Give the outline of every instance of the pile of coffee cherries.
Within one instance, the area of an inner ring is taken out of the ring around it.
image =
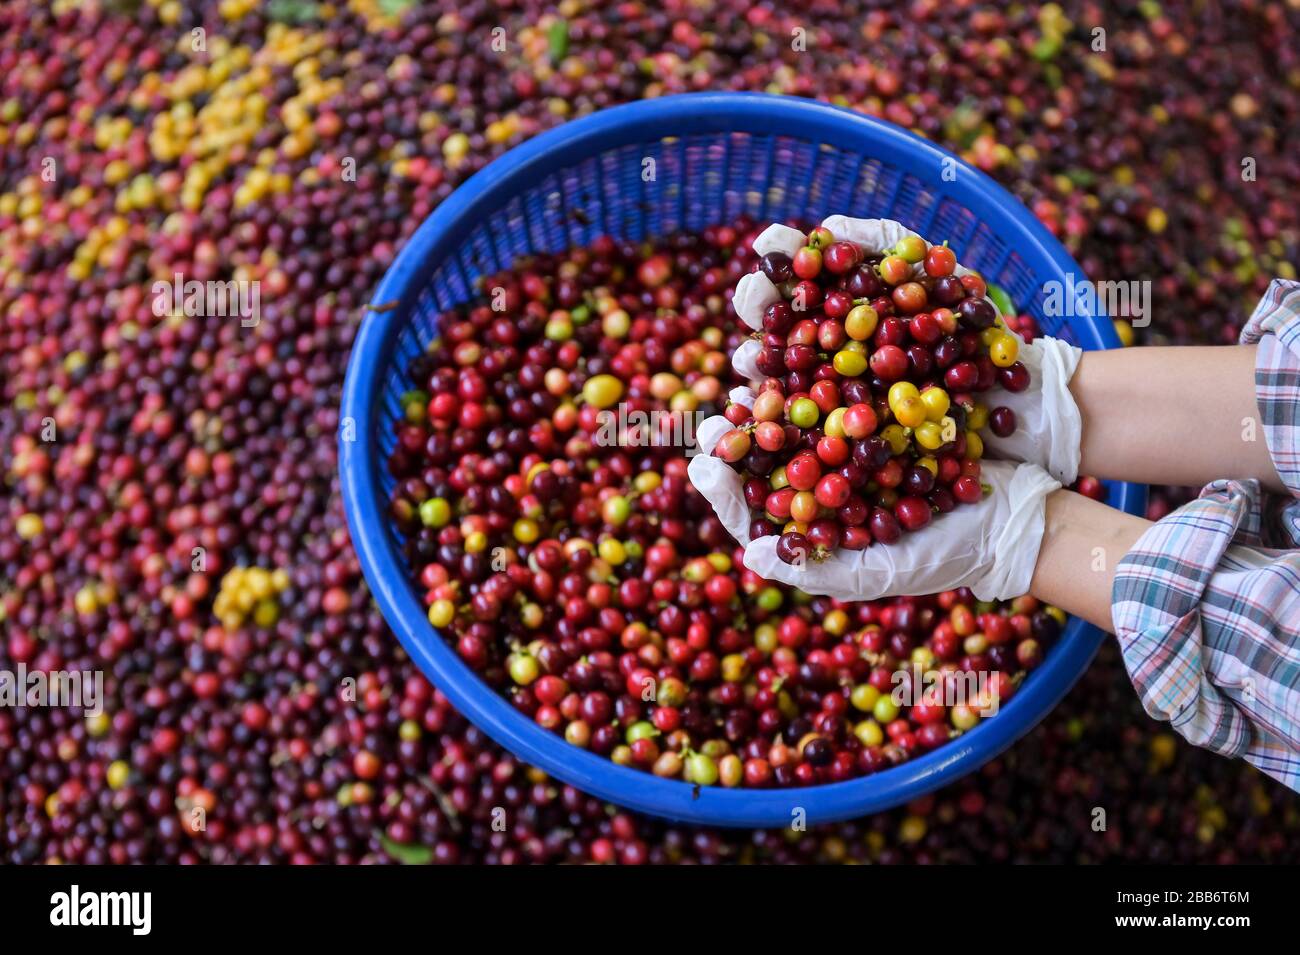
[[[441,315],[442,336],[414,364],[390,468],[397,479],[391,508],[426,599],[429,621],[449,635],[463,660],[537,723],[617,763],[701,785],[796,786],[843,780],[895,765],[969,729],[1009,697],[1058,633],[1065,616],[1026,597],[1008,604],[979,604],[965,591],[885,602],[844,604],[775,585],[740,566],[741,552],[686,477],[686,456],[663,425],[717,410],[739,334],[723,293],[754,262],[752,226],[744,223],[645,247],[605,240],[486,279],[509,312],[495,312],[486,300]],[[949,453],[937,445],[926,463],[902,466],[903,449],[848,479],[835,472],[806,482],[798,455],[783,470],[796,487],[777,489],[769,499],[815,491],[820,505],[845,511],[864,474],[942,501],[935,477],[974,499],[979,491],[971,436]],[[903,431],[899,423],[883,438],[875,436],[877,412],[865,400],[833,413],[816,447],[839,443],[841,469],[853,468],[847,437],[874,449]],[[864,340],[856,324],[874,305],[851,306],[838,317],[824,315],[820,329],[841,328],[840,345]],[[764,442],[784,404],[770,387],[755,402],[757,440]],[[789,428],[815,425],[822,411],[802,395],[792,401]],[[931,386],[895,403],[905,423],[911,410],[948,393]],[[839,400],[836,380],[821,377],[807,390]],[[637,411],[661,413],[659,431],[635,424]],[[900,330],[885,347],[904,355],[903,319],[886,315]],[[846,392],[867,398],[870,380],[843,380]],[[960,336],[952,311],[930,320]],[[843,498],[824,500],[828,481],[842,484]],[[931,694],[906,694],[918,679],[934,688]],[[988,303],[964,297],[982,322]],[[983,352],[966,387],[979,388]],[[907,499],[881,498],[906,515]],[[964,697],[966,674],[981,678]],[[906,385],[906,368],[886,377]],[[856,283],[870,274],[852,263]]]
[[[13,0],[0,6],[0,669],[104,670],[103,713],[0,707],[0,860],[5,863],[570,862],[1293,862],[1300,856],[1300,799],[1247,765],[1194,748],[1145,715],[1112,642],[1043,724],[980,773],[903,808],[805,832],[687,828],[619,810],[520,763],[462,718],[404,654],[370,596],[347,533],[337,477],[337,406],[354,333],[394,252],[452,189],[506,149],[562,122],[617,103],[697,90],[746,89],[816,97],[911,127],[997,178],[1058,236],[1093,280],[1154,279],[1151,324],[1120,330],[1146,344],[1230,343],[1272,277],[1294,278],[1300,249],[1299,48],[1300,8],[1267,0],[1240,0],[1229,17],[1200,15],[1190,0],[1110,8],[1096,3],[1020,4],[849,1],[833,12],[724,0],[700,4],[424,1],[372,23],[376,2],[255,4],[242,0],[104,2]],[[154,316],[147,303],[151,281],[195,278],[261,280],[264,318],[253,330],[217,317]],[[277,612],[217,614],[215,600],[261,588],[254,567],[290,575]],[[1194,491],[1153,487],[1148,517],[1160,518]],[[819,55],[791,51],[793,28],[808,29]],[[1258,162],[1258,180],[1245,182],[1237,156]],[[192,829],[192,808],[206,809],[207,830]],[[1094,829],[1096,806],[1109,811],[1107,832]],[[1093,49],[1096,28],[1107,28],[1107,53]],[[204,27],[206,52],[189,42]]]
[[[713,452],[745,476],[744,495],[753,514],[750,538],[781,534],[776,554],[788,564],[821,559],[838,548],[858,551],[875,543],[890,544],[930,523],[932,516],[980,499],[981,428],[1005,438],[1017,428],[1014,412],[1005,407],[988,408],[977,396],[997,386],[1016,392],[1028,387],[1029,373],[1018,357],[1019,341],[1000,318],[979,275],[958,268],[954,253],[945,245],[929,245],[918,236],[906,236],[883,254],[872,254],[818,226],[793,256],[776,250],[762,256],[757,266],[782,294],[763,313],[757,368],[765,377],[751,408],[732,402],[725,414],[736,427],[721,436]]]

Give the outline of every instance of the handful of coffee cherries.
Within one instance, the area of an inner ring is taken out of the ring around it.
[[[894,221],[833,218],[807,233],[773,224],[754,240],[759,266],[738,284],[732,304],[756,334],[735,356],[736,367],[760,383],[756,393],[737,395],[724,412],[732,428],[719,436],[711,452],[742,475],[751,539],[780,534],[776,555],[789,564],[821,560],[838,549],[861,550],[875,543],[887,545],[929,524],[933,515],[981,500],[982,429],[1005,438],[1017,429],[1015,412],[1004,406],[989,406],[983,395],[998,386],[1012,393],[1029,387],[1030,374],[1018,357],[1021,343],[997,312],[982,276],[961,267],[948,245],[932,245]]]

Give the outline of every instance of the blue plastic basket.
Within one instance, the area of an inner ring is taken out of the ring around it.
[[[819,220],[829,214],[896,218],[930,240],[948,240],[963,263],[1000,285],[1049,332],[1091,350],[1119,346],[1109,317],[1087,314],[1064,320],[1043,314],[1044,283],[1083,271],[1021,204],[989,178],[934,145],[887,123],[813,101],[757,94],[693,94],[628,104],[563,125],[513,149],[463,184],[418,229],[380,283],[374,301],[398,305],[366,316],[356,338],[345,382],[340,431],[341,480],[348,522],[364,573],[384,615],[415,662],[466,716],[516,756],[594,795],[657,816],[718,826],[788,826],[801,809],[810,824],[853,817],[889,808],[952,782],[998,754],[1040,721],[1081,675],[1104,637],[1099,630],[1073,619],[1041,665],[998,715],[936,751],[873,776],[800,790],[699,788],[624,767],[568,744],[518,711],[468,669],[427,619],[386,506],[393,483],[385,463],[394,445],[400,395],[414,386],[405,370],[435,334],[436,315],[473,297],[475,279],[509,265],[518,256],[586,244],[602,233],[635,240],[732,221],[744,213],[756,221]],[[1111,483],[1109,504],[1141,514],[1145,488]]]

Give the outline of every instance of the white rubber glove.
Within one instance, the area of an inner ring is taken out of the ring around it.
[[[809,559],[801,564],[787,564],[776,555],[777,535],[759,538],[747,543],[743,564],[764,578],[789,584],[811,594],[825,595],[841,600],[873,600],[881,597],[932,593],[968,586],[979,600],[1011,599],[1028,592],[1044,532],[1045,498],[1062,486],[1036,465],[986,460],[980,478],[991,489],[979,503],[958,506],[949,513],[936,516],[928,528],[905,534],[896,544],[874,544],[861,551],[838,550],[821,562]],[[749,511],[744,501],[741,476],[718,458],[698,456],[689,464],[689,477],[740,542],[748,542]]]
[[[1030,343],[1020,343],[1019,359],[1029,371],[1030,384],[1023,392],[1015,393],[1000,388],[983,394],[980,399],[991,408],[1001,406],[1009,407],[1016,414],[1017,430],[1005,438],[1000,438],[986,428],[981,434],[986,448],[998,457],[1037,464],[1066,486],[1077,478],[1081,454],[1081,415],[1068,386],[1082,356],[1082,350],[1059,339],[1041,336]]]
[[[696,432],[696,452],[688,462],[688,477],[692,484],[709,502],[722,524],[740,544],[749,543],[750,510],[744,499],[742,477],[726,463],[711,454],[719,438],[734,427],[723,415],[714,415],[701,423]],[[730,399],[751,408],[756,394],[748,387],[737,387],[729,393]]]

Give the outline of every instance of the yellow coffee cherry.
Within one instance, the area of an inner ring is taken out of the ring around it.
[[[967,449],[966,454],[968,458],[977,460],[983,457],[984,449],[983,441],[978,432],[971,430],[966,431]]]
[[[839,407],[830,412],[827,416],[823,424],[823,431],[826,436],[831,437],[844,437],[843,418],[847,409],[843,407]]]
[[[913,433],[917,444],[923,449],[933,451],[941,447],[944,443],[941,424],[935,422],[927,421],[917,427]]]
[[[918,842],[926,835],[927,827],[924,819],[918,816],[908,816],[901,824],[899,830],[899,838],[901,842],[908,843]]]
[[[888,403],[891,409],[905,399],[918,397],[919,393],[917,388],[913,383],[906,381],[899,381],[891,385],[888,391]]]
[[[1010,334],[1002,333],[997,336],[989,346],[989,356],[994,365],[998,367],[1009,367],[1018,359],[1019,347],[1018,339]]]
[[[907,434],[903,426],[898,424],[890,424],[880,431],[880,436],[890,445],[891,453],[895,455],[902,454],[908,446],[908,439]]]
[[[623,395],[623,384],[618,378],[609,374],[600,374],[592,377],[583,386],[583,398],[589,404],[601,409],[613,406]]]
[[[846,612],[838,608],[827,613],[823,620],[823,627],[826,632],[834,636],[840,636],[847,630],[849,623],[849,619]]]
[[[926,416],[928,420],[938,422],[947,414],[950,407],[950,399],[948,394],[944,389],[937,387],[930,387],[920,393],[920,398],[926,409]]]
[[[868,719],[860,722],[854,727],[854,733],[864,746],[879,746],[883,741],[883,732],[881,726],[873,719]]]
[[[441,628],[450,624],[454,618],[455,612],[454,604],[450,600],[444,599],[434,600],[428,611],[428,619],[433,626]]]
[[[850,701],[855,708],[863,712],[871,712],[880,696],[880,690],[868,683],[863,683],[854,687],[851,693]]]
[[[626,549],[621,542],[613,538],[606,538],[598,544],[598,552],[601,558],[613,566],[621,565],[627,558]]]
[[[988,423],[989,411],[988,407],[980,403],[976,403],[967,416],[967,425],[971,430],[976,431],[983,429]]]
[[[874,308],[869,305],[864,304],[856,306],[846,315],[844,325],[849,338],[855,341],[864,341],[870,338],[876,329],[878,322],[878,315]]]
[[[832,361],[834,369],[840,374],[846,377],[858,377],[866,371],[868,363],[866,356],[858,351],[850,350],[846,348],[837,352]]]
[[[927,420],[927,410],[920,397],[905,397],[892,407],[897,423],[908,428],[915,428]]]

